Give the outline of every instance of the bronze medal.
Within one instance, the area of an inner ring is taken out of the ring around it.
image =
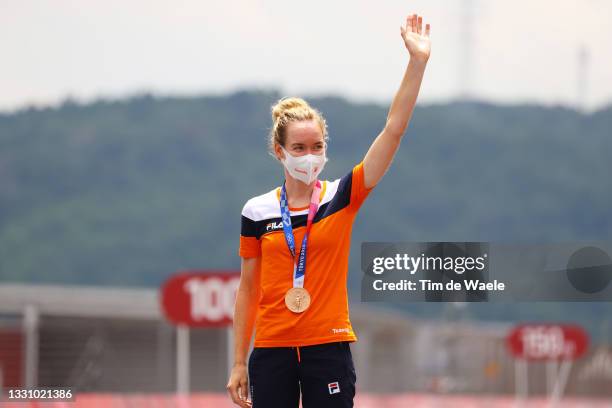
[[[305,311],[310,305],[310,296],[308,292],[305,288],[299,287],[293,287],[286,293],[285,298],[285,303],[288,309],[295,313],[300,313]]]

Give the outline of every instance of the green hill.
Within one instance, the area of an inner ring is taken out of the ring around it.
[[[224,96],[206,96],[190,98],[161,98],[146,94],[116,101],[100,100],[83,106],[68,100],[58,107],[43,109],[30,108],[0,115],[0,281],[40,282],[156,286],[177,269],[239,269],[237,252],[241,208],[247,199],[282,183],[282,168],[266,153],[266,137],[270,122],[270,105],[281,96],[278,92],[246,91]],[[350,287],[358,293],[360,241],[550,241],[612,239],[611,137],[612,106],[587,116],[564,107],[503,106],[474,102],[419,106],[390,170],[363,206],[353,232]],[[335,96],[308,99],[327,116],[330,131],[329,160],[322,178],[339,178],[361,159],[384,124],[388,107],[371,104],[356,104]]]

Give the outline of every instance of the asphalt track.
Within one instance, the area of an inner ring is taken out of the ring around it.
[[[150,408],[235,408],[228,395],[223,393],[196,393],[181,397],[173,394],[89,394],[84,393],[76,395],[76,400],[69,402],[12,402],[7,405],[11,408],[42,408],[46,407],[55,408],[126,408]],[[408,393],[402,394],[372,394],[360,393],[355,400],[355,408],[444,408],[448,407],[457,408],[544,408],[550,406],[548,400],[544,398],[529,399],[520,404],[511,396],[480,396],[468,395],[446,396]],[[612,401],[603,399],[567,398],[556,404],[554,408],[612,408]]]

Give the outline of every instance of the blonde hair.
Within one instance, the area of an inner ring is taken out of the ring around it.
[[[269,146],[270,154],[276,158],[274,147],[275,143],[278,143],[285,148],[286,136],[286,130],[289,123],[298,121],[309,120],[315,120],[319,125],[323,134],[324,141],[328,141],[327,126],[326,121],[322,114],[317,110],[311,107],[304,99],[296,97],[286,97],[279,100],[271,109],[273,124],[269,136]]]

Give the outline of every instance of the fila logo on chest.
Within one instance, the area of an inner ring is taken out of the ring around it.
[[[277,222],[271,222],[266,225],[266,232],[271,231],[280,230],[278,229],[283,229],[283,222],[281,221]]]

